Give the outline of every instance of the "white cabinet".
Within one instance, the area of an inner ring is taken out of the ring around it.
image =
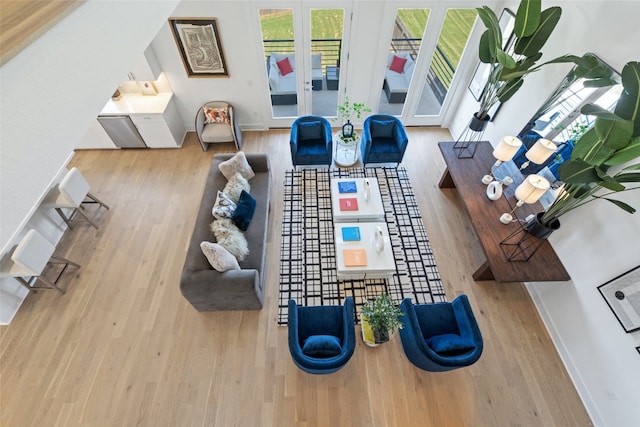
[[[180,118],[174,99],[172,98],[167,105],[163,113],[139,114],[130,114],[130,117],[147,146],[151,148],[176,148],[181,147],[186,130]]]
[[[134,65],[127,76],[128,80],[141,81],[154,81],[158,79],[162,71],[154,52],[150,45],[144,52],[144,53]]]
[[[113,149],[117,148],[109,136],[104,129],[97,120],[94,120],[87,132],[80,142],[80,144],[76,147],[79,149]]]

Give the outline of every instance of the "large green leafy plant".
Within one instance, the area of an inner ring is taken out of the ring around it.
[[[635,208],[610,196],[616,193],[640,188],[640,186],[628,186],[632,183],[640,183],[640,164],[624,165],[632,162],[640,157],[640,62],[628,62],[622,72],[623,91],[616,105],[614,113],[593,104],[587,104],[581,110],[582,114],[595,116],[596,120],[593,126],[579,138],[572,153],[571,159],[563,163],[558,170],[559,175],[564,184],[555,201],[541,217],[541,222],[548,224],[568,212],[596,200],[607,200],[629,213],[635,213]]]
[[[482,34],[479,45],[479,55],[480,61],[491,66],[487,82],[485,85],[476,117],[480,120],[487,120],[490,109],[499,102],[505,103],[521,88],[525,75],[538,70],[546,64],[571,62],[582,63],[580,57],[569,55],[565,55],[543,63],[536,65],[542,56],[541,49],[546,43],[559,21],[562,11],[560,7],[552,7],[541,11],[541,0],[521,0],[516,14],[514,30],[515,41],[513,45],[513,50],[505,51],[502,44],[503,38],[498,19],[493,10],[486,6],[476,9],[480,18],[486,27],[486,31]]]

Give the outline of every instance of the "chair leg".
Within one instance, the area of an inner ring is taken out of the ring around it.
[[[88,193],[87,196],[95,202],[104,207],[109,210],[109,206],[107,205],[96,197],[96,196],[91,193]]]
[[[36,293],[36,290],[31,287],[28,282],[29,281],[24,280],[24,278],[20,277],[15,277],[16,280],[24,287],[30,292]]]
[[[98,229],[99,227],[84,213],[82,209],[76,208],[75,209],[76,212],[81,214],[94,228]]]
[[[51,256],[51,258],[50,262],[60,264],[69,264],[77,268],[78,268],[82,267],[80,265],[72,261],[62,257],[58,256]]]
[[[40,276],[36,276],[36,280],[40,280],[50,287],[48,288],[54,289],[58,291],[63,294],[65,294],[65,291],[59,287],[58,287],[56,282],[53,282],[48,279],[42,275]],[[44,288],[39,288],[42,289]]]
[[[64,221],[70,229],[73,229],[73,226],[70,219],[64,213],[61,208],[55,208],[56,211],[59,215]]]

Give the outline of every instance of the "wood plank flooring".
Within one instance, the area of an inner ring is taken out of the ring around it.
[[[449,299],[463,293],[468,294],[484,336],[485,350],[479,362],[469,368],[443,373],[428,373],[415,368],[405,357],[398,337],[376,349],[366,347],[359,339],[353,359],[338,373],[316,377],[298,370],[289,356],[286,327],[277,326],[280,236],[284,171],[291,168],[287,130],[244,133],[245,152],[268,152],[272,168],[272,189],[265,305],[261,311],[199,313],[180,295],[178,281],[210,160],[215,152],[232,151],[231,146],[215,147],[204,153],[191,133],[182,149],[79,151],[72,161],[92,184],[92,191],[112,208],[99,214],[99,231],[85,225],[67,231],[56,252],[83,265],[79,270],[62,278],[68,292],[41,291],[28,297],[10,326],[0,327],[0,426],[8,426],[358,426],[586,426],[592,424],[522,283],[473,282],[471,276],[482,260],[481,249],[455,190],[437,188],[444,166],[436,141],[451,139],[447,131],[430,128],[408,128],[410,142],[404,163],[412,182]]]
[[[27,1],[1,0],[0,5],[0,48],[0,66],[4,64],[82,4],[84,0],[31,0]]]

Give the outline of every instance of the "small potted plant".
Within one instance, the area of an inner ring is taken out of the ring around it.
[[[399,317],[404,315],[398,306],[394,304],[389,295],[385,294],[380,294],[375,298],[366,301],[361,311],[363,331],[363,336],[365,336],[364,330],[368,328],[372,330],[375,342],[371,343],[365,337],[365,342],[369,345],[374,346],[388,341],[391,335],[399,329],[403,329],[403,324]]]
[[[345,142],[355,141],[356,137],[351,120],[354,119],[361,120],[365,112],[371,112],[372,110],[363,103],[352,102],[351,103],[347,95],[343,104],[337,107],[337,117],[333,119],[334,121],[340,119],[343,123],[342,129],[338,136]]]

